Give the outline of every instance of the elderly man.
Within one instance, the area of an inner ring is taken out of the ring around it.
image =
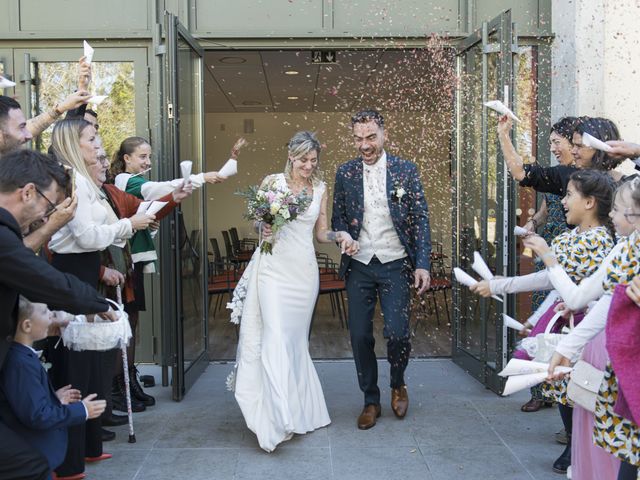
[[[71,275],[61,273],[23,244],[22,233],[32,222],[47,218],[61,200],[68,178],[63,168],[49,157],[34,151],[20,149],[0,159],[0,309],[4,314],[0,320],[0,370],[10,343],[7,339],[17,319],[18,296],[22,295],[34,302],[46,303],[51,309],[67,311],[74,314],[88,314],[109,311],[108,303],[95,289]],[[0,418],[0,479],[46,479],[50,474],[46,460],[3,424]]]

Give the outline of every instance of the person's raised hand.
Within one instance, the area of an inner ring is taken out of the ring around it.
[[[493,296],[490,287],[490,282],[487,280],[482,280],[474,285],[469,287],[469,290],[474,293],[487,298]]]
[[[502,115],[499,119],[497,129],[499,135],[505,136],[509,135],[513,125],[513,121],[510,117],[506,115]]]
[[[237,160],[237,159],[240,149],[248,144],[247,140],[241,137],[236,142],[232,148],[231,153],[231,158]]]
[[[49,216],[47,222],[48,226],[53,232],[57,231],[73,219],[78,204],[77,197],[71,198],[68,197],[56,207],[56,208]]]
[[[97,418],[105,411],[106,407],[106,400],[94,400],[98,395],[94,393],[85,397],[82,401],[87,411],[88,419],[93,419]]]
[[[204,178],[206,182],[211,184],[220,183],[226,180],[228,178],[227,177],[220,175],[215,171],[210,171],[212,172],[208,172],[204,173]]]
[[[152,223],[155,219],[155,215],[151,215],[144,213],[138,213],[133,216],[129,218],[133,229],[137,231],[140,230],[144,230],[148,228]]]
[[[88,103],[89,99],[91,98],[91,94],[85,90],[79,90],[66,97],[64,101],[58,104],[58,109],[64,112],[77,108],[84,104]]]
[[[60,401],[64,405],[66,405],[77,402],[81,400],[81,394],[80,390],[72,388],[71,383],[59,389],[55,392],[56,396]]]
[[[616,159],[635,158],[640,157],[640,144],[619,140],[611,140],[604,143],[606,143],[613,148],[611,151],[607,152],[606,151],[607,155]]]
[[[91,81],[92,69],[91,64],[87,62],[86,57],[84,56],[79,59],[78,72],[78,90],[80,91],[89,89],[89,85]]]
[[[191,182],[183,182],[173,190],[172,195],[174,202],[180,203],[191,195],[193,191],[193,186]]]
[[[523,237],[522,241],[524,246],[529,248],[539,256],[541,256],[546,253],[550,251],[550,249],[546,241],[542,237],[538,235],[533,234]]]

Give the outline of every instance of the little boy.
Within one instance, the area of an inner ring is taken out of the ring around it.
[[[96,394],[87,395],[82,401],[80,391],[72,389],[70,385],[54,391],[36,352],[32,347],[34,342],[46,338],[51,322],[51,313],[45,304],[29,302],[25,297],[20,297],[18,320],[12,344],[0,372],[0,416],[5,424],[46,457],[52,471],[63,462],[67,448],[67,427],[79,424],[87,420],[99,417],[105,409],[107,403],[103,400],[94,400]]]

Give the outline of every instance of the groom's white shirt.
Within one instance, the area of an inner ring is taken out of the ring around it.
[[[364,213],[363,220],[358,240],[361,250],[351,258],[367,265],[375,255],[381,263],[386,263],[406,257],[407,255],[394,227],[389,208],[387,196],[387,156],[384,150],[381,158],[373,165],[368,165],[363,162]]]

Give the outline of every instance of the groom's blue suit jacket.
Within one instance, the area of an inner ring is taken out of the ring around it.
[[[418,170],[414,163],[394,156],[387,155],[387,198],[391,216],[395,229],[413,267],[429,270],[431,245],[428,208]],[[364,216],[364,191],[362,158],[357,158],[340,166],[336,173],[333,204],[332,227],[334,231],[348,231],[354,240],[358,240]],[[352,259],[348,255],[343,255],[339,274],[343,277]],[[398,190],[404,190],[404,195],[398,195]]]

